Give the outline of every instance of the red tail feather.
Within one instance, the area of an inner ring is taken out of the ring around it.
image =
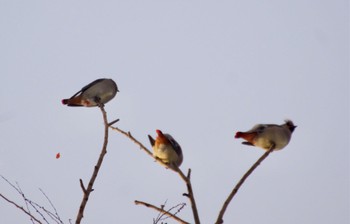
[[[68,99],[63,99],[62,102],[63,105],[72,106],[88,106],[88,102],[86,102],[82,101],[82,97],[80,96],[76,96],[76,97]]]
[[[253,143],[253,139],[256,137],[256,133],[254,132],[237,132],[235,136],[235,138],[242,138],[251,143]]]
[[[242,136],[242,132],[238,132],[235,134],[235,138],[241,138]]]
[[[61,101],[63,105],[69,104],[68,103],[68,99],[64,99]]]

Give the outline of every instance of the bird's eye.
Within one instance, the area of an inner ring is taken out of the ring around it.
[[[263,132],[263,131],[265,128],[265,126],[259,126],[257,130],[259,133]]]

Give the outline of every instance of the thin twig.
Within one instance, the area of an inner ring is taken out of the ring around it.
[[[61,223],[63,223],[62,220],[61,220],[56,208],[55,207],[49,198],[41,188],[39,188],[39,189],[48,201],[52,208],[54,209],[55,213],[54,218],[56,219]],[[49,215],[51,212],[47,211],[46,211]]]
[[[85,186],[84,188],[81,180],[80,184],[83,190],[83,197],[79,210],[76,220],[76,224],[80,223],[84,215],[84,211],[90,194],[93,190],[93,186],[96,179],[99,171],[101,167],[104,157],[107,152],[108,136],[108,132],[109,126],[108,124],[106,111],[104,110],[104,106],[102,103],[99,107],[102,113],[104,122],[105,129],[104,130],[104,141],[102,149],[98,160],[94,168],[94,170],[87,187],[84,191]]]
[[[24,194],[20,188],[18,183],[16,182],[17,187],[13,184],[7,179],[3,176],[1,174],[2,179],[6,181],[9,185],[19,193],[24,200],[27,210],[28,214],[32,217],[31,211],[30,210],[25,196],[24,195]],[[32,218],[30,219],[33,224],[33,219]]]
[[[31,219],[40,224],[42,224],[42,222],[40,221],[27,211],[21,206],[20,206],[14,202],[10,200],[4,196],[0,193],[0,197],[1,197],[8,202],[12,204],[22,211],[30,217]]]
[[[46,209],[42,206],[37,203],[32,201],[28,199],[27,199],[29,204],[41,215],[46,223],[49,223],[39,209],[40,209],[48,215],[51,219],[57,223],[62,223],[62,221],[57,218],[56,215]]]
[[[2,178],[4,180],[13,188],[21,195],[22,193],[18,188],[7,179],[3,176],[1,175],[0,175]]]
[[[151,204],[141,201],[136,200],[133,202],[137,205],[143,205],[149,208],[155,209],[157,211],[167,215],[168,216],[172,218],[180,223],[185,224],[189,224],[189,223],[185,221],[173,214],[161,208],[159,208]]]
[[[167,210],[169,212],[174,209],[177,208],[177,211],[172,215],[176,215],[175,216],[179,213],[180,213],[180,212],[186,205],[186,203],[181,203],[179,204],[174,206]],[[164,220],[170,217],[167,217],[159,220]]]
[[[116,131],[122,134],[131,140],[136,144],[150,156],[155,159],[157,159],[157,158],[153,156],[152,152],[140,142],[136,139],[134,138],[130,132],[127,132],[122,130],[117,127],[110,126],[111,129]],[[158,161],[162,163],[162,160],[158,159]],[[162,164],[166,165],[165,163]]]
[[[19,192],[23,199],[26,205],[27,210],[31,215],[31,212],[29,208],[29,204],[35,211],[35,212],[39,214],[44,222],[48,224],[50,224],[49,223],[46,218],[44,214],[40,211],[40,209],[42,210],[50,216],[49,212],[42,206],[41,206],[27,198],[19,185],[17,181],[16,183],[17,187],[17,191]],[[31,218],[32,223],[34,223],[32,219]]]
[[[16,182],[17,188],[15,188],[19,193],[22,197],[23,201],[24,200],[28,213],[31,214],[31,212],[29,208],[27,199],[24,194],[19,185],[18,182]],[[32,218],[30,219],[33,224],[34,224],[34,222]],[[44,221],[46,221],[45,219],[44,217]],[[42,213],[41,216],[43,217]]]
[[[84,194],[86,194],[86,192],[87,192],[82,180],[83,179],[79,179],[80,183],[80,185]]]
[[[161,212],[160,211],[156,219],[153,219],[153,224],[155,224],[160,221],[161,217],[166,214],[163,213]],[[165,206],[166,206],[167,200],[160,206],[160,209],[164,210]]]
[[[108,123],[108,126],[110,126],[114,124],[120,120],[121,119],[117,119]]]
[[[119,132],[127,137],[136,144],[150,156],[155,159],[164,166],[169,168],[179,174],[181,178],[185,183],[187,187],[188,193],[184,195],[186,195],[190,199],[192,211],[193,213],[195,224],[200,224],[200,221],[198,212],[194,196],[190,178],[191,170],[189,168],[188,173],[187,178],[180,169],[176,166],[171,166],[176,168],[171,168],[168,164],[164,163],[161,159],[158,158],[153,156],[152,152],[146,148],[143,144],[133,137],[130,132],[127,132],[120,129],[119,128],[110,126],[111,129]]]
[[[221,224],[224,222],[223,219],[224,214],[227,208],[231,201],[238,191],[244,182],[250,175],[260,164],[274,149],[275,147],[275,145],[273,144],[268,151],[265,152],[253,165],[243,176],[233,189],[224,203],[221,209],[216,222],[214,223],[217,224]]]
[[[175,205],[165,211],[169,213],[173,210],[177,208],[177,211],[174,213],[173,214],[175,217],[186,205],[186,203],[182,203]],[[163,223],[162,221],[166,220],[167,219],[171,218],[171,217],[167,215],[167,214],[163,212],[159,212],[159,213],[156,219],[153,220],[153,223],[156,224],[159,222]],[[164,208],[165,208],[167,201],[166,199],[165,203],[160,206],[160,209],[165,210]]]
[[[39,189],[49,202],[54,210],[56,214],[53,213],[37,203],[27,198],[21,188],[17,181],[15,185],[11,183],[11,182],[1,175],[0,175],[6,182],[20,194],[25,204],[27,210],[24,209],[27,213],[31,215],[30,219],[33,224],[34,222],[34,221],[32,217],[36,217],[35,216],[31,214],[30,207],[28,206],[31,206],[41,217],[43,221],[39,221],[42,222],[49,223],[46,218],[44,214],[48,215],[51,219],[57,223],[63,223],[60,218],[56,209],[51,201],[41,188],[39,188]]]
[[[44,215],[39,209],[41,209],[45,212],[45,209],[42,209],[43,207],[38,205],[37,203],[31,201],[26,198],[23,199],[27,202],[25,203],[29,202],[28,203],[41,217],[45,223],[49,224],[49,223]]]

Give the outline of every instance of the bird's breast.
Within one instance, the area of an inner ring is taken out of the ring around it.
[[[276,129],[278,130],[272,129],[271,130],[265,131],[266,132],[260,134],[255,140],[255,145],[261,147],[265,149],[269,149],[272,145],[273,143],[275,146],[275,150],[279,150],[285,147],[289,142],[290,138],[290,134],[289,134],[282,130]]]
[[[172,147],[171,145],[167,144],[155,144],[155,146],[153,148],[153,155],[158,158],[163,160],[164,162],[169,163],[177,162],[178,158],[178,156],[175,151]]]

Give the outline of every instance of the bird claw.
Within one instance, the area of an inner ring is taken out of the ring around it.
[[[94,97],[94,101],[97,105],[97,106],[101,108],[102,107],[104,107],[104,105],[105,104],[101,103],[101,98],[97,96]]]

